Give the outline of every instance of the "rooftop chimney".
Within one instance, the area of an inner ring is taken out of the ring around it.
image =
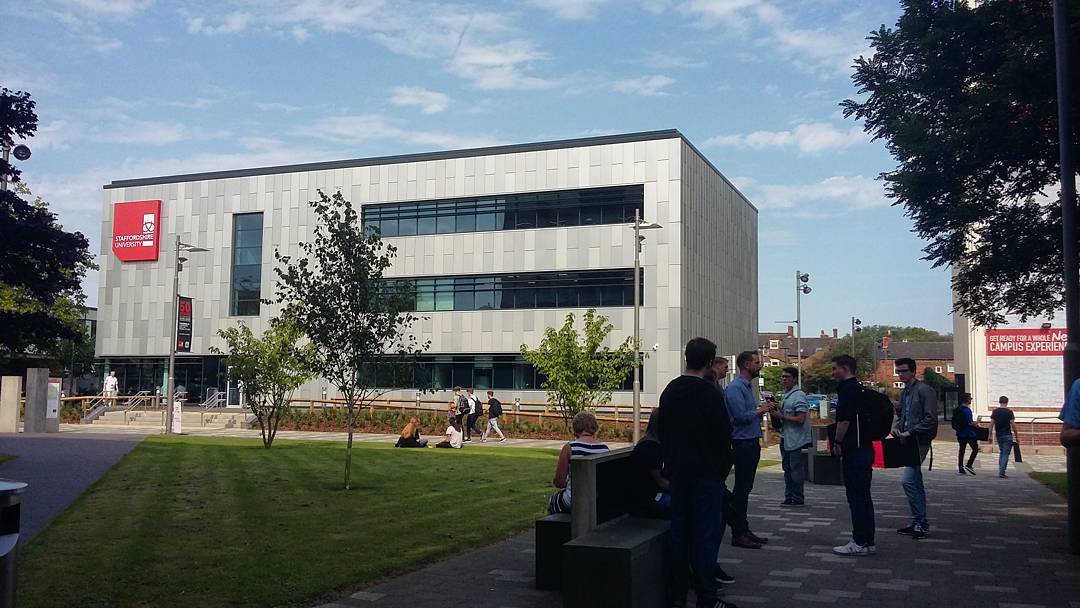
[[[824,330],[820,330],[820,338],[828,338],[828,336]]]
[[[794,337],[794,327],[790,325],[788,326],[787,327],[787,337]]]
[[[888,335],[883,336],[882,339],[882,349],[886,350],[890,347],[891,341],[892,340],[891,335],[886,334]]]
[[[838,330],[837,328],[833,328],[832,331],[832,337],[833,339],[837,339],[838,337]]]

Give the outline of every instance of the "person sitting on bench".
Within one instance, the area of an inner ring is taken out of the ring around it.
[[[548,514],[565,513],[571,512],[571,494],[570,461],[571,456],[582,456],[603,453],[609,451],[608,446],[595,437],[598,430],[598,421],[592,413],[584,411],[577,413],[572,422],[572,428],[575,439],[564,445],[560,453],[552,482],[555,487],[559,488],[550,498],[548,502]]]
[[[635,446],[632,454],[635,472],[635,480],[631,493],[634,498],[634,514],[642,517],[669,520],[671,515],[670,483],[663,474],[663,448],[659,440],[659,414],[655,407],[650,415],[647,427],[639,442]]]
[[[405,448],[425,448],[428,444],[428,440],[420,438],[420,424],[418,418],[413,416],[403,430],[394,447]]]

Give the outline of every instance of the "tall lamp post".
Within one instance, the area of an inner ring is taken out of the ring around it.
[[[853,316],[851,319],[851,355],[853,359],[856,357],[855,338],[856,334],[862,331],[862,320]]]
[[[1073,163],[1073,126],[1071,122],[1072,101],[1070,87],[1074,84],[1070,77],[1069,48],[1069,14],[1067,0],[1054,0],[1053,7],[1059,135],[1059,172],[1061,197],[1063,272],[1067,342],[1063,355],[1064,391],[1066,400],[1071,386],[1080,375],[1080,279],[1077,226],[1077,199],[1075,186],[1076,168]],[[1067,534],[1071,551],[1080,556],[1080,448],[1068,448],[1066,454],[1068,519]]]
[[[663,226],[656,223],[643,223],[639,209],[635,209],[635,216],[633,224],[635,249],[634,258],[634,352],[633,371],[633,441],[636,445],[640,438],[640,393],[641,389],[640,372],[640,317],[641,283],[640,255],[645,237],[640,234],[641,230],[659,229]]]
[[[175,238],[175,253],[174,284],[172,292],[172,322],[171,341],[166,396],[168,406],[165,429],[167,435],[172,433],[172,416],[174,404],[174,397],[175,381],[174,377],[177,346],[179,317],[179,275],[183,268],[183,263],[188,259],[181,257],[181,252],[206,252],[210,250],[181,242],[179,234]]]
[[[807,284],[810,278],[809,274],[797,270],[795,274],[796,282],[796,291],[797,313],[796,317],[797,345],[798,386],[802,388],[801,375],[801,357],[802,353],[801,346],[801,295],[812,293],[812,288]]]

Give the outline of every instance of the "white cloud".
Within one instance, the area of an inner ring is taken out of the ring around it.
[[[754,10],[763,4],[763,0],[689,0],[681,6],[681,10],[693,16],[697,25],[704,27],[710,27],[719,25],[739,29],[749,25],[754,15]]]
[[[290,113],[299,111],[303,108],[299,106],[277,102],[256,102],[255,104],[256,108],[262,111],[281,111]]]
[[[627,94],[646,96],[658,96],[667,95],[666,88],[676,81],[672,78],[662,75],[651,75],[630,79],[618,80],[611,83],[611,86],[614,91]]]
[[[815,183],[788,185],[762,184],[749,187],[748,198],[762,210],[783,209],[793,209],[806,212],[823,211],[840,209],[858,210],[891,205],[890,201],[886,198],[882,182],[862,175],[853,176],[832,176]]]
[[[245,31],[252,23],[254,19],[251,14],[243,12],[233,12],[225,16],[218,25],[214,26],[208,25],[203,17],[187,17],[187,31],[192,34],[214,35],[231,34]]]
[[[585,20],[595,17],[596,9],[608,0],[532,0],[531,2],[534,6],[551,11],[557,18],[565,20]]]
[[[709,138],[702,143],[703,147],[723,146],[754,149],[758,150],[772,148],[796,148],[801,155],[813,154],[832,149],[843,149],[870,141],[860,127],[855,126],[845,130],[836,129],[832,124],[815,122],[798,124],[792,130],[778,131],[768,131],[764,130],[743,134],[721,135]]]
[[[153,0],[58,0],[52,3],[59,8],[94,16],[112,19],[128,19],[146,10],[153,4]]]
[[[393,120],[376,114],[324,117],[323,118],[295,130],[295,134],[313,136],[321,139],[339,143],[355,144],[388,140],[444,149],[483,147],[506,143],[494,137],[458,134],[436,131],[425,131],[412,128],[402,121]]]
[[[414,106],[419,108],[423,114],[432,114],[444,111],[450,102],[450,97],[443,93],[416,86],[401,86],[394,88],[389,101],[395,105],[409,107]]]

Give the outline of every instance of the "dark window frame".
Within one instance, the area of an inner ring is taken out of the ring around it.
[[[263,212],[233,214],[232,249],[230,258],[229,307],[229,316],[238,317],[259,316],[261,312],[262,262],[265,221]],[[238,264],[240,256],[260,260],[256,263]],[[257,233],[258,237],[254,238],[251,233]],[[253,219],[258,216],[257,224]],[[238,284],[243,279],[244,285]],[[257,245],[249,244],[256,241]]]

